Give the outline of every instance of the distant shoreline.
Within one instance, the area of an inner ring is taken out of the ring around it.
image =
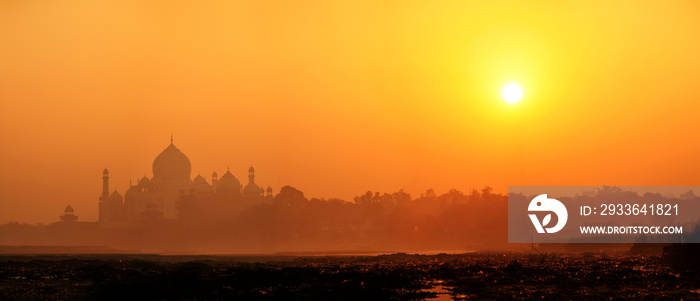
[[[288,257],[292,258],[297,257],[321,257],[328,256],[332,257],[355,256],[369,257],[385,255],[400,254],[420,255],[459,254],[473,253],[476,251],[468,250],[393,250],[389,251],[369,250],[343,250],[297,251],[286,251],[270,253],[183,253],[179,252],[173,253],[156,253],[117,249],[103,246],[32,246],[22,245],[18,246],[4,245],[0,245],[0,256],[24,256],[41,255],[54,256],[89,255],[126,255],[164,257],[209,257],[213,258],[234,257],[250,257],[281,258]]]

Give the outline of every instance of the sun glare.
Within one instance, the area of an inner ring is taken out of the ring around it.
[[[517,103],[522,97],[523,92],[520,86],[516,84],[512,83],[505,86],[502,91],[502,96],[505,101],[509,103]]]

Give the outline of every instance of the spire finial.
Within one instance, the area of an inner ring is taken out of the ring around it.
[[[173,135],[171,132],[171,138],[170,141],[171,139],[171,144],[173,144]]]

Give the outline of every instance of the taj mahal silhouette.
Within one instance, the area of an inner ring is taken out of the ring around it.
[[[131,182],[123,197],[115,188],[110,194],[109,183],[109,171],[106,167],[103,172],[103,182],[102,193],[99,199],[99,222],[100,228],[126,228],[138,226],[148,221],[161,220],[174,220],[186,215],[184,204],[189,202],[213,204],[218,204],[226,208],[242,208],[257,204],[272,199],[272,189],[269,185],[266,190],[255,183],[255,170],[252,165],[248,170],[248,183],[244,188],[237,178],[228,169],[220,179],[217,173],[213,171],[210,184],[204,176],[198,175],[191,180],[191,164],[189,158],[173,144],[173,140],[171,135],[170,145],[157,156],[153,162],[152,169],[153,177],[149,179],[145,176],[137,181],[135,185]]]

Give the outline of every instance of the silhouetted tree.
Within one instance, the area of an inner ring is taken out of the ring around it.
[[[682,200],[691,200],[696,198],[697,197],[692,190],[688,190],[688,191],[680,195],[679,198]]]
[[[280,192],[276,195],[274,199],[273,204],[277,206],[288,207],[303,207],[308,203],[308,199],[304,196],[303,192],[293,187],[287,185],[281,188]]]
[[[410,203],[411,199],[411,195],[403,191],[403,189],[401,189],[397,192],[396,192],[392,195],[393,199],[398,206],[406,206]]]
[[[440,196],[439,199],[443,201],[448,204],[453,204],[464,203],[468,200],[466,196],[460,191],[455,189],[450,189],[448,192]]]
[[[481,191],[481,198],[484,199],[490,199],[492,196],[492,188],[489,186],[485,186]]]
[[[375,202],[372,191],[368,191],[364,194],[359,196],[354,197],[354,202],[358,205],[362,206],[369,205]]]

